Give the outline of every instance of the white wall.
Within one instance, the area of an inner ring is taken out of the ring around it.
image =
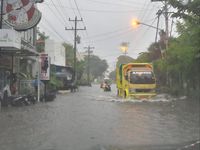
[[[65,49],[62,44],[61,42],[55,42],[54,40],[48,39],[46,40],[45,41],[45,53],[46,53],[50,56],[51,60],[51,64],[62,66],[65,66],[66,64],[65,59],[66,61],[65,56]]]

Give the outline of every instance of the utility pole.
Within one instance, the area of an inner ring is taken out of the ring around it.
[[[81,18],[82,19],[77,19],[77,17],[76,15],[74,20],[73,20],[69,18],[69,21],[74,22],[74,27],[70,28],[67,28],[66,26],[65,30],[69,30],[74,31],[74,82],[76,86],[77,82],[77,68],[76,63],[77,63],[76,59],[77,45],[77,31],[80,30],[86,30],[86,27],[82,28],[77,28],[77,23],[84,20]]]
[[[4,1],[5,0],[1,0],[1,4],[0,17],[0,29],[2,29],[3,21],[3,9],[4,5],[3,7]]]
[[[169,18],[168,13],[169,15],[168,8],[168,4],[167,0],[151,0],[151,2],[163,2],[164,4],[163,10],[157,12],[157,15],[159,15],[163,14],[165,19],[165,26],[166,40],[165,38],[166,42],[165,40],[166,48],[167,49],[168,48],[168,44],[169,32],[169,25],[168,21],[169,23]],[[159,22],[160,21],[158,21],[157,26]],[[156,34],[157,36],[157,33]]]
[[[87,68],[87,78],[88,86],[92,85],[90,83],[90,55],[93,51],[90,50],[95,48],[93,47],[92,47],[89,45],[88,47],[84,47],[86,50],[87,48],[87,54],[88,52],[87,61],[88,61],[87,65],[88,63]]]
[[[169,25],[168,21],[169,23],[168,9],[168,5],[166,0],[165,0],[164,11],[165,20],[166,32],[166,49],[168,49],[168,41],[169,39],[168,40],[169,36]]]
[[[160,17],[162,13],[162,11],[160,10],[158,10],[157,15],[158,15],[158,19],[157,23],[156,32],[155,42],[157,42],[158,33],[159,27]]]

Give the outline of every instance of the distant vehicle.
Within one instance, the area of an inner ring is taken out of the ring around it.
[[[155,89],[156,87],[156,81],[154,73],[152,64],[148,63],[130,63],[126,64],[122,64],[117,67],[116,72],[116,76],[117,90],[118,96],[125,98],[130,97],[132,97],[138,99],[146,98],[150,98],[156,95]]]
[[[69,90],[73,87],[74,81],[74,75],[73,77],[74,72],[72,67],[66,66],[62,66],[52,65],[53,67],[51,68],[54,68],[56,78],[60,80],[60,82],[61,80],[63,84],[61,87],[60,86],[58,90]]]
[[[106,92],[107,91],[111,91],[110,80],[109,78],[104,78],[103,84],[102,82],[100,87]]]

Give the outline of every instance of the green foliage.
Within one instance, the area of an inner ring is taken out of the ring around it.
[[[65,46],[66,60],[66,65],[69,66],[73,66],[74,58],[74,49],[72,45],[67,43],[63,43],[64,48]]]
[[[86,68],[85,65],[86,67],[86,63],[83,59],[82,61],[77,61],[77,79],[80,80],[81,80],[82,77],[85,69]]]
[[[45,40],[49,38],[49,36],[47,36],[46,37],[45,32],[40,32],[39,28],[38,27],[37,32],[38,38],[36,44],[36,48],[37,52],[42,53],[40,52],[44,52],[45,46]]]
[[[131,57],[126,55],[122,55],[118,57],[117,60],[117,66],[119,66],[121,64],[125,64],[134,62],[134,59]]]
[[[55,71],[55,67],[51,65],[50,80],[47,85],[48,89],[53,90],[55,90],[63,86],[63,83],[58,79],[57,79],[55,74],[56,72]]]
[[[186,4],[182,4],[180,1],[176,0],[170,0],[168,1],[171,6],[175,8],[176,8],[177,12],[173,13],[172,17],[182,18],[189,21],[194,24],[199,24],[200,22],[200,10],[199,12],[200,1],[198,0],[191,0]]]
[[[183,94],[181,93],[188,94],[192,92],[192,91],[196,91],[200,90],[200,33],[200,26],[194,23],[187,19],[183,21],[177,23],[177,27],[178,37],[169,39],[169,44],[168,48],[165,52],[165,57],[163,58],[158,54],[159,48],[156,43],[151,44],[149,48],[148,47],[148,52],[141,53],[137,58],[136,62],[153,62],[158,85],[166,92],[166,91],[176,95]],[[192,16],[190,13],[186,14],[198,20],[198,16],[194,17],[194,13],[191,9]],[[156,49],[158,50],[156,53]],[[184,10],[187,11],[187,9]]]
[[[142,52],[144,53],[140,53],[140,54],[136,60],[133,62],[141,63],[150,62],[150,53],[148,52]]]
[[[116,79],[116,70],[115,70],[111,72],[110,71],[109,78],[113,81],[117,80]]]
[[[90,72],[93,77],[96,78],[103,76],[108,67],[107,61],[105,60],[100,59],[98,56],[92,55],[90,57]]]

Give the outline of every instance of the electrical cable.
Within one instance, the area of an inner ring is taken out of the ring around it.
[[[49,26],[59,37],[61,39],[65,42],[65,41],[69,43],[71,43],[69,41],[64,39],[61,34],[56,31],[56,30],[48,20],[43,16],[44,20],[48,23]]]
[[[50,13],[54,13],[53,14],[64,27],[65,25],[65,21],[61,19],[61,18],[57,16],[54,10],[55,9],[52,9],[49,5],[45,5],[48,6],[49,10],[52,12]],[[71,39],[72,39],[72,35],[70,34]]]
[[[95,3],[107,5],[118,6],[122,6],[134,8],[132,7],[136,5],[134,4],[135,5],[130,5],[130,3],[128,4],[119,3],[105,2],[100,1],[96,0],[87,0],[92,2]],[[132,4],[133,4],[133,3],[132,2]],[[138,4],[138,3],[137,2],[137,4]],[[141,5],[140,4],[140,6],[141,6]]]
[[[131,30],[131,28],[132,27],[128,26],[124,28],[120,28],[109,32],[93,35],[92,36],[85,38],[87,39],[100,37],[109,35],[117,32],[121,32],[122,30],[130,28]]]
[[[123,10],[121,11],[117,10],[119,11],[111,10],[102,10],[98,9],[100,10],[90,9],[78,9],[81,11],[87,12],[102,13],[127,13],[142,12],[147,10],[142,9],[128,10]],[[72,8],[65,6],[60,6],[56,5],[54,6],[66,8],[67,9],[76,10],[76,8]],[[43,5],[50,5],[52,4],[46,3]],[[150,8],[149,10],[151,10]]]
[[[129,31],[132,31],[132,28],[130,28],[130,29],[123,32],[124,33],[120,33],[110,36],[108,36],[105,38],[92,41],[93,42],[101,42],[107,40],[111,40],[111,38],[119,38],[119,37],[127,34],[131,32]],[[89,43],[87,41],[84,43]]]
[[[80,17],[83,18],[82,16],[79,8],[76,0],[74,0],[74,2],[75,4]],[[82,22],[84,26],[85,28],[86,26],[84,20],[82,20]],[[89,35],[86,29],[85,31],[87,36],[89,36]]]

